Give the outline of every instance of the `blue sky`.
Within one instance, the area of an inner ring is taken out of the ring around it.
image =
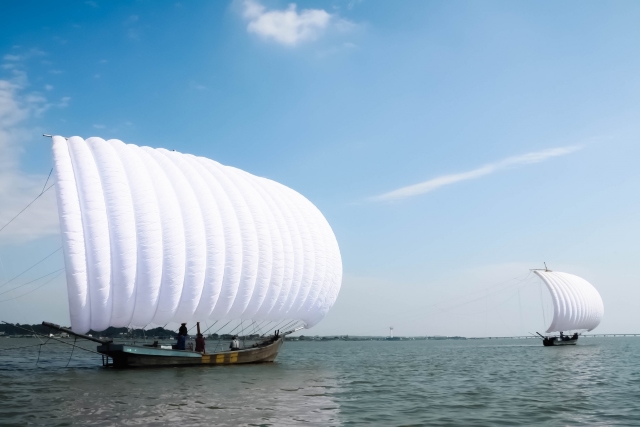
[[[302,193],[321,209],[336,233],[344,263],[343,289],[335,307],[313,333],[383,334],[391,324],[398,334],[512,335],[542,329],[539,282],[507,282],[543,265],[584,276],[602,292],[606,313],[598,332],[638,332],[640,281],[635,267],[640,253],[640,145],[640,4],[626,1],[590,2],[302,1],[199,2],[113,1],[62,2],[6,1],[0,8],[0,223],[5,223],[40,192],[51,167],[50,141],[39,136],[43,133],[111,138],[205,156],[284,183]],[[0,285],[60,246],[54,200],[51,190],[0,234]],[[42,280],[2,295],[6,290],[63,266],[57,254],[0,291],[0,319],[19,322],[68,321],[64,282],[61,278],[20,298]],[[507,280],[506,288],[494,294],[487,290]],[[486,296],[458,307],[454,301],[472,300],[476,294]]]

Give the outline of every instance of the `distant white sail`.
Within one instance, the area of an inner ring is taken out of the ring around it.
[[[576,330],[592,330],[598,326],[604,316],[604,308],[602,299],[595,287],[585,280],[577,276],[568,273],[540,270],[533,271],[542,279],[550,291],[553,303],[554,315],[552,322],[546,332],[554,332]]]
[[[70,314],[73,329],[81,333],[115,327],[221,319],[302,320],[308,328],[320,321],[335,302],[342,282],[342,265],[338,244],[326,219],[312,203],[296,192],[280,184],[207,159],[165,150],[125,144],[118,140],[68,138],[54,136],[53,143],[58,205],[66,267]]]

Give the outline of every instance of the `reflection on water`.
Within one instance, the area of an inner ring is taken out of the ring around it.
[[[69,360],[71,347],[57,344],[43,347],[38,361],[38,347],[0,353],[0,425],[10,424],[23,425],[27,422],[67,425],[72,420],[87,425],[111,425],[116,424],[139,425],[295,425],[306,423],[331,426],[338,425],[338,406],[328,391],[337,389],[336,373],[324,366],[318,366],[314,369],[289,369],[288,365],[296,359],[281,357],[278,363],[260,365],[187,367],[134,370],[116,370],[102,368],[100,357],[89,353],[80,354],[77,349],[68,368],[64,368]],[[37,343],[34,339],[2,339],[0,349]],[[291,347],[288,343],[284,348],[286,353]]]
[[[640,351],[640,338],[583,339],[577,346],[543,348],[537,340],[515,341],[497,340],[382,342],[287,342],[275,364],[218,367],[172,368],[119,371],[101,368],[99,356],[75,351],[68,369],[70,348],[59,344],[43,347],[37,369],[38,347],[0,354],[0,425],[68,425],[72,423],[88,425],[319,425],[323,426],[359,424],[394,425],[632,425],[640,420],[640,371],[636,368]],[[34,339],[0,339],[0,349],[37,343]]]

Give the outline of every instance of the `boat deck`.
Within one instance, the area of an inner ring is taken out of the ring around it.
[[[273,362],[277,356],[284,339],[280,337],[275,341],[265,345],[247,348],[235,351],[223,351],[209,354],[186,350],[182,350],[124,344],[106,343],[97,347],[97,351],[103,355],[103,365],[119,368],[177,366],[223,365]]]

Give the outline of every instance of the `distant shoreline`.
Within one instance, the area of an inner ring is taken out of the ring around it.
[[[316,335],[312,336],[302,335],[286,336],[286,341],[408,341],[427,340],[431,341],[448,340],[481,340],[488,339],[492,340],[509,339],[541,339],[537,335],[518,336],[498,336],[476,337],[452,336],[398,336],[394,337],[382,336],[336,335]],[[156,339],[175,339],[177,332],[159,327],[146,330],[139,329],[117,328],[111,327],[104,331],[89,331],[90,334],[96,337],[102,337],[118,339],[145,339],[149,340]],[[52,331],[47,327],[40,324],[29,325],[25,324],[16,324],[16,326],[8,324],[0,324],[0,338],[25,338],[40,335],[46,336],[57,331]],[[640,337],[640,333],[605,333],[601,334],[581,334],[582,338],[611,337]],[[205,338],[212,339],[230,339],[232,335],[224,334],[209,334],[205,334]],[[255,339],[261,337],[257,333],[244,337],[248,339]],[[25,329],[32,330],[33,334],[26,333]],[[195,337],[195,331],[191,331],[191,335]],[[53,336],[59,337],[57,333]]]

